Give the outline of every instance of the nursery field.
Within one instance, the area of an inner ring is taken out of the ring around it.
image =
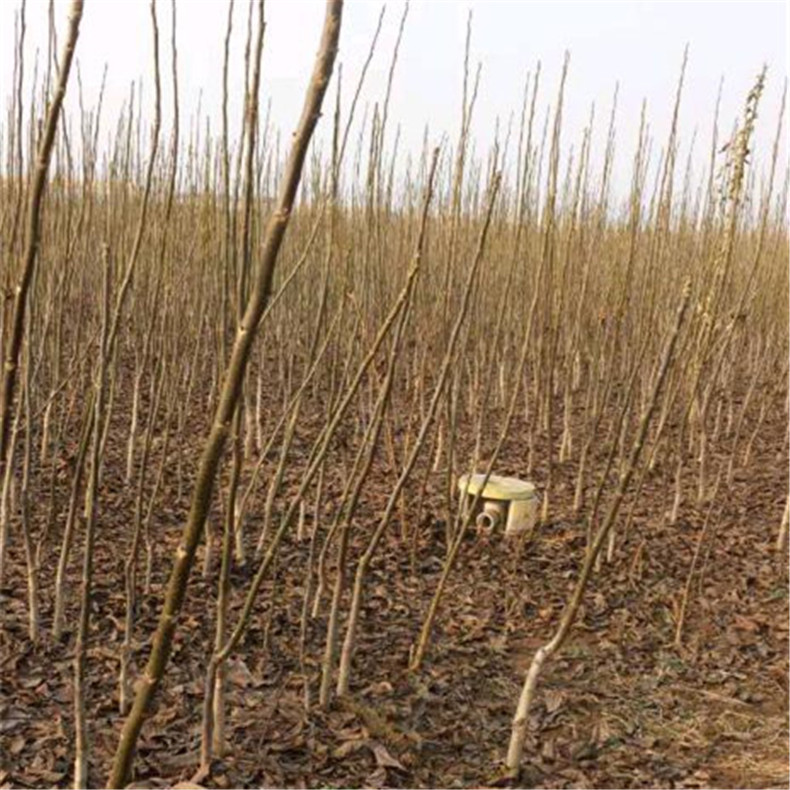
[[[154,59],[117,118],[77,101],[82,1],[76,0],[38,63],[32,96],[15,89],[0,128],[0,342],[0,787],[786,787],[790,781],[788,715],[788,168],[781,152],[785,103],[775,118],[761,112],[770,73],[758,72],[738,118],[713,117],[695,143],[709,149],[708,170],[698,173],[678,132],[687,62],[682,61],[667,139],[655,137],[645,110],[636,141],[619,140],[616,95],[601,98],[579,140],[563,130],[563,102],[574,69],[567,58],[550,94],[539,63],[527,76],[511,119],[484,151],[470,133],[480,86],[469,25],[458,129],[427,135],[420,157],[401,158],[388,93],[372,105],[361,100],[371,62],[385,62],[391,86],[409,20],[381,18],[359,73],[342,71],[341,0],[329,0],[312,78],[292,136],[271,127],[260,96],[264,3],[231,4],[224,38],[223,105],[180,118],[178,3],[150,3]],[[516,500],[495,501],[492,486],[503,475],[535,485],[530,519],[510,520]],[[31,64],[23,19],[45,8],[22,5],[14,52],[0,55],[19,86]],[[244,89],[245,107],[239,138],[230,133],[227,95]],[[623,194],[612,176],[617,162],[630,163],[630,191]],[[753,151],[756,125],[772,128],[773,149]],[[381,25],[399,29],[394,50],[381,49]],[[228,81],[230,62],[243,62],[244,86]],[[463,486],[469,472],[485,476],[489,487]],[[331,130],[323,147],[313,137],[316,126]]]

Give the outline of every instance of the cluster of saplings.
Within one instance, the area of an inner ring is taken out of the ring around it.
[[[629,562],[635,509],[650,475],[666,475],[666,511],[655,515],[673,526],[685,507],[705,507],[709,519],[719,491],[750,459],[755,438],[783,394],[787,376],[787,173],[777,172],[784,98],[774,144],[758,177],[749,152],[767,74],[759,73],[731,136],[719,134],[718,109],[711,130],[709,169],[701,179],[677,156],[684,59],[667,140],[655,140],[643,109],[625,201],[613,189],[618,97],[601,121],[595,106],[579,140],[563,140],[562,116],[568,61],[563,64],[558,94],[545,102],[540,65],[526,77],[521,104],[482,157],[469,136],[481,75],[469,66],[471,26],[467,40],[460,129],[452,143],[428,130],[422,156],[402,167],[388,106],[409,7],[400,20],[384,97],[370,108],[359,104],[385,16],[382,11],[363,65],[349,87],[338,61],[342,1],[328,0],[321,41],[295,132],[283,146],[261,112],[261,66],[265,26],[262,0],[228,11],[222,72],[222,106],[181,124],[176,2],[165,3],[169,40],[160,33],[162,9],[150,2],[153,57],[145,95],[133,86],[118,118],[84,106],[74,66],[84,2],[72,0],[67,28],[57,33],[50,13],[50,51],[37,65],[31,94],[23,93],[29,62],[24,1],[17,16],[12,94],[1,134],[2,384],[0,447],[0,586],[14,545],[26,564],[30,641],[74,633],[74,785],[86,787],[91,725],[85,698],[92,624],[95,552],[110,507],[101,494],[112,458],[133,495],[123,535],[113,537],[125,602],[117,688],[123,727],[108,782],[118,788],[132,780],[136,743],[164,678],[192,575],[201,572],[216,585],[216,600],[205,601],[216,632],[205,666],[201,772],[229,748],[225,725],[227,662],[239,649],[284,545],[309,540],[299,632],[307,708],[355,694],[354,658],[371,564],[389,541],[397,541],[417,574],[428,499],[441,503],[443,566],[410,654],[409,668],[419,674],[430,648],[446,585],[472,526],[475,508],[457,507],[458,475],[474,470],[490,476],[518,424],[523,478],[541,469],[542,524],[550,522],[560,475],[574,459],[573,509],[588,525],[577,577],[552,639],[535,652],[516,710],[505,768],[518,773],[529,711],[541,670],[567,640],[589,582],[604,563]],[[243,52],[244,113],[238,140],[229,133],[229,64]],[[177,548],[167,548],[158,515],[166,503],[186,514]],[[316,673],[305,670],[309,621],[323,623]],[[155,634],[141,634],[136,615],[147,596],[161,612]],[[388,494],[373,518],[359,516],[372,482]],[[310,145],[319,120],[331,130],[329,152]],[[681,644],[697,550],[674,635]],[[514,551],[539,550],[539,531],[518,537]],[[156,563],[167,570],[163,594],[152,592]],[[592,151],[593,132],[606,127],[604,150]],[[162,84],[169,81],[173,107],[162,108]],[[781,550],[787,535],[787,510],[777,538]],[[232,584],[232,569],[242,564],[250,571]]]

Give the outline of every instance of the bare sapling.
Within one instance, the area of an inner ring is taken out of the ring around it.
[[[66,600],[67,569],[74,538],[74,533],[85,466],[89,448],[95,414],[94,404],[95,392],[92,391],[87,401],[82,423],[83,427],[74,461],[69,504],[61,544],[55,580],[52,632],[54,639],[59,640],[63,632]]]
[[[176,627],[176,618],[182,607],[198,544],[202,536],[216,476],[232,419],[237,407],[245,372],[260,319],[270,296],[272,280],[279,250],[288,225],[310,139],[317,123],[337,51],[342,10],[342,0],[328,0],[320,47],[299,125],[294,136],[290,155],[282,180],[275,210],[266,229],[260,260],[251,285],[250,296],[233,345],[211,432],[206,442],[192,497],[189,516],[176,557],[147,667],[138,686],[134,702],[123,728],[108,782],[109,787],[124,787],[130,779],[137,739],[167,664]]]
[[[34,545],[31,512],[30,475],[32,447],[32,437],[31,433],[32,417],[31,399],[32,395],[31,368],[29,346],[27,346],[25,356],[25,375],[23,397],[26,428],[23,445],[23,464],[20,497],[21,523],[24,550],[27,570],[28,604],[28,634],[32,643],[36,643],[38,639],[40,617],[39,612],[39,555]]]
[[[137,604],[137,576],[138,558],[143,535],[143,502],[154,428],[159,410],[159,406],[166,374],[161,367],[155,376],[158,380],[145,431],[142,451],[139,461],[139,466],[132,532],[132,538],[128,555],[124,564],[124,575],[126,598],[126,607],[123,642],[121,649],[119,677],[119,711],[123,716],[128,712],[130,693],[130,686],[128,673],[131,658],[135,615]]]
[[[4,577],[9,547],[8,537],[12,516],[15,510],[15,500],[12,489],[14,485],[14,458],[16,451],[16,445],[22,413],[22,400],[20,399],[16,406],[16,412],[12,427],[7,453],[8,457],[4,472],[0,494],[0,582]]]
[[[238,508],[235,500],[238,493],[231,480],[226,504],[219,580],[218,585],[214,647],[215,652],[220,652],[228,639],[230,592],[231,551],[237,540],[235,533],[242,521],[247,499],[255,485],[252,480]],[[225,685],[226,663],[218,664],[212,689],[206,688],[205,716],[211,720],[204,724],[204,743],[201,754],[201,772],[209,770],[212,755],[222,756],[226,750],[225,721]],[[285,417],[289,414],[289,421],[285,435],[287,444],[288,436],[293,434],[301,398],[333,336],[341,311],[329,324],[324,340],[295,396],[283,412],[279,423],[275,428],[256,468],[256,473],[271,447]],[[265,515],[258,549],[255,556],[259,562],[262,556],[274,499],[272,488],[280,485],[284,464],[282,458],[267,495]],[[236,464],[241,462],[241,454],[233,454],[232,476],[241,474]],[[300,503],[300,525],[304,514],[304,499]]]
[[[236,624],[221,649],[215,651],[207,666],[202,731],[200,776],[209,770],[213,756],[214,696],[217,675],[245,633],[258,592],[269,570],[277,560],[280,544],[296,516],[301,503],[315,476],[323,464],[335,433],[355,397],[365,376],[401,312],[406,308],[407,298],[412,291],[412,283],[417,273],[417,268],[413,266],[407,275],[407,280],[379,329],[370,349],[359,365],[340,402],[335,408],[330,420],[321,431],[313,447],[307,469],[303,475],[297,491],[292,499],[268,545],[247,592],[244,603]]]
[[[88,764],[89,752],[87,715],[85,694],[87,657],[90,634],[90,616],[92,600],[94,549],[99,479],[99,470],[101,459],[101,432],[96,428],[92,435],[89,474],[87,486],[87,503],[81,587],[81,598],[74,661],[74,692],[75,738],[74,789],[79,790],[88,786]],[[100,426],[104,418],[107,371],[110,311],[110,250],[105,246],[103,252],[105,270],[102,305],[102,328],[95,386],[93,426]]]
[[[505,442],[508,437],[518,401],[518,397],[521,387],[532,334],[532,320],[534,313],[535,296],[533,298],[521,344],[518,361],[515,368],[509,402],[496,444],[490,455],[484,474],[482,483],[472,501],[467,507],[459,511],[456,517],[457,523],[453,531],[454,537],[445,560],[440,578],[432,598],[417,641],[413,647],[408,667],[415,671],[421,667],[446,585],[459,553],[468,529],[483,491],[493,470]],[[478,430],[477,444],[479,445],[482,422]],[[463,494],[464,498],[468,498],[468,482],[467,489]],[[475,459],[480,451],[476,448]]]
[[[348,693],[352,658],[356,637],[356,631],[362,604],[366,574],[381,539],[390,521],[401,492],[411,474],[414,465],[423,446],[444,390],[451,364],[455,356],[455,347],[468,310],[472,289],[484,252],[487,235],[501,178],[496,173],[490,186],[487,208],[477,247],[465,283],[462,302],[457,314],[448,342],[432,398],[408,458],[390,495],[384,512],[357,565],[352,596],[338,671],[337,696],[342,697]]]
[[[787,550],[788,540],[788,526],[790,523],[790,496],[788,496],[783,513],[775,546],[777,553],[781,555],[785,554]]]
[[[43,199],[62,106],[65,96],[79,31],[83,8],[83,0],[72,0],[69,10],[68,27],[60,61],[60,67],[54,91],[50,99],[42,134],[39,142],[26,217],[27,221],[20,277],[14,292],[9,335],[6,341],[4,332],[4,351],[2,387],[0,391],[0,481],[4,480],[6,467],[9,460],[9,444],[19,360],[24,339],[25,317],[29,293],[35,270],[40,241]],[[8,540],[4,530],[0,530],[0,540]],[[20,152],[20,180],[21,184],[21,156]],[[0,562],[0,573],[4,568]],[[0,555],[5,554],[2,546]],[[19,143],[21,149],[21,128]],[[21,125],[21,108],[19,116]]]
[[[674,646],[679,649],[682,647],[682,640],[694,574],[699,560],[701,549],[709,529],[716,499],[722,477],[720,469],[707,509],[703,524],[698,535],[691,561],[688,570],[687,577],[678,612],[674,640]]]
[[[532,661],[526,676],[513,721],[511,737],[506,759],[506,769],[513,774],[518,774],[526,736],[528,715],[540,673],[548,659],[562,648],[572,628],[587,586],[596,559],[616,518],[643,449],[652,417],[658,403],[663,384],[673,359],[674,350],[689,302],[691,287],[687,284],[654,382],[650,399],[644,412],[626,465],[621,474],[616,493],[605,519],[587,550],[582,568],[572,595],[565,607],[558,627],[551,640],[538,649]]]
[[[381,386],[371,421],[360,445],[360,451],[354,464],[361,459],[363,449],[365,456],[351,497],[341,510],[343,520],[340,529],[340,540],[337,552],[335,580],[329,617],[327,625],[319,699],[322,708],[326,708],[330,702],[332,675],[336,658],[339,626],[340,604],[345,586],[347,557],[351,524],[363,485],[369,474],[391,392],[396,362],[399,352],[410,305],[409,301],[400,317],[384,380]],[[434,152],[428,177],[414,256],[413,266],[417,270],[422,262],[429,209],[433,195],[435,176],[439,152],[438,147]],[[407,298],[411,297],[411,288]]]

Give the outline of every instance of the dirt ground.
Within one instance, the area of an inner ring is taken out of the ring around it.
[[[677,525],[665,523],[673,470],[658,467],[647,480],[628,539],[593,579],[571,637],[559,656],[547,665],[530,718],[521,787],[788,787],[788,565],[772,551],[788,490],[784,411],[778,404],[775,423],[762,426],[749,467],[738,470],[732,487],[722,486],[694,580],[681,650],[673,646],[677,612],[705,510],[693,505],[696,475],[687,474],[687,498]],[[418,548],[418,573],[413,576],[397,518],[372,569],[354,664],[351,701],[322,712],[314,705],[328,604],[309,626],[307,667],[313,703],[308,714],[298,648],[308,542],[287,541],[277,566],[275,593],[271,578],[263,585],[251,627],[231,662],[227,725],[231,749],[200,784],[212,787],[475,787],[502,783],[502,760],[523,675],[536,648],[551,635],[578,573],[584,549],[584,522],[571,513],[576,460],[558,466],[550,519],[518,557],[503,539],[469,535],[451,579],[425,666],[417,675],[406,671],[409,654],[440,573],[443,560],[441,474],[434,475]],[[17,526],[12,533],[11,571],[0,594],[0,787],[69,787],[72,768],[72,632],[57,644],[50,638],[52,581],[63,518],[59,517],[41,574],[43,639],[34,647],[28,639],[24,561]],[[123,448],[109,448],[100,502],[89,692],[92,785],[103,787],[120,730],[117,681],[124,608],[122,567],[129,539],[134,491],[122,485]],[[135,787],[164,787],[187,781],[196,772],[205,657],[212,642],[216,571],[207,580],[196,567],[163,690],[140,740]],[[174,476],[168,473],[155,517],[156,559],[151,595],[142,601],[137,630],[136,669],[144,662],[187,501],[176,497]],[[379,470],[355,519],[357,533],[366,534],[382,509],[393,477]],[[508,445],[497,472],[525,476],[525,450],[516,440]],[[70,573],[69,622],[76,620],[81,535]],[[339,495],[341,471],[327,474],[326,519]],[[249,569],[236,567],[234,608],[237,612]],[[261,519],[253,507],[245,530],[252,547]],[[546,471],[539,463],[531,478],[540,485]],[[618,522],[623,525],[631,503],[627,500]],[[64,475],[60,497],[67,498],[68,480]],[[285,482],[293,491],[297,470]]]

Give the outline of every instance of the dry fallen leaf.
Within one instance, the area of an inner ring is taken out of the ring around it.
[[[384,767],[379,766],[376,770],[367,777],[365,781],[366,786],[370,788],[382,788],[386,786],[387,782],[387,775]]]
[[[386,681],[381,681],[381,682],[373,684],[367,687],[362,693],[376,696],[380,696],[393,693],[393,688],[392,684]]]
[[[405,767],[396,759],[388,751],[381,743],[373,742],[368,744],[374,755],[378,766],[385,768],[392,768],[402,771],[406,771]]]
[[[228,663],[228,670],[227,677],[232,684],[241,688],[246,688],[254,684],[254,677],[244,661],[240,659]]]
[[[343,743],[332,752],[334,758],[342,759],[349,755],[358,751],[369,743],[366,739],[355,739],[346,741]]]
[[[548,689],[545,695],[545,702],[547,713],[555,713],[562,705],[565,700],[565,697],[563,693],[552,689]]]

